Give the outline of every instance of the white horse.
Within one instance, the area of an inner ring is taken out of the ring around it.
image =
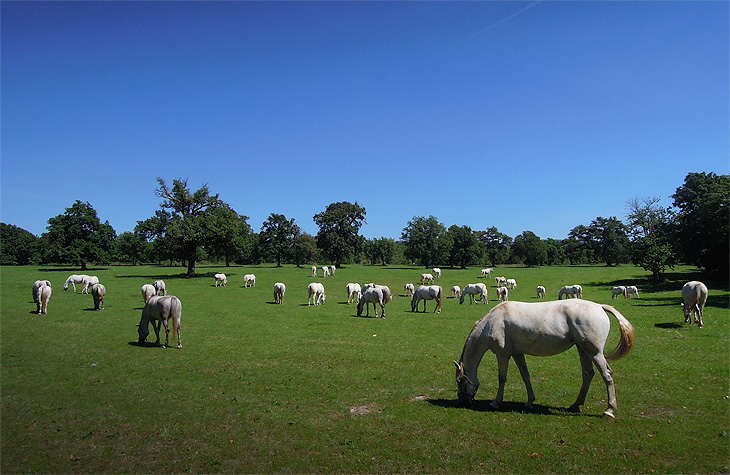
[[[509,300],[508,299],[509,292],[507,287],[498,287],[497,290],[497,296],[500,302],[504,302]]]
[[[244,287],[249,287],[249,283],[253,287],[257,286],[256,285],[256,278],[254,274],[248,274],[244,275]]]
[[[425,314],[426,308],[426,300],[436,300],[437,304],[434,310],[434,313],[441,311],[443,295],[443,291],[441,286],[435,285],[425,286],[421,285],[415,292],[411,302],[412,312],[417,310],[419,302],[423,299],[424,303],[423,311]]]
[[[481,270],[481,276],[482,278],[486,278],[489,277],[489,276],[493,270],[492,268],[486,268]]]
[[[683,285],[682,292],[683,303],[682,303],[685,322],[692,324],[692,317],[694,314],[694,320],[701,329],[703,325],[703,320],[702,320],[704,308],[708,297],[708,289],[704,283],[697,281],[690,281]]]
[[[427,281],[429,281],[431,285],[432,284],[434,283],[434,277],[432,274],[428,273],[422,273],[421,276],[420,283],[423,284]]]
[[[84,279],[85,278],[89,276],[85,275],[77,275],[73,274],[75,275],[70,275],[66,280],[63,286],[65,292],[67,290],[70,283],[73,287],[73,291],[76,292],[76,284],[82,284]]]
[[[157,292],[155,288],[152,284],[144,284],[141,288],[142,295],[145,303],[147,303],[150,297],[154,296]]]
[[[50,299],[52,292],[51,286],[47,285],[42,285],[37,288],[36,294],[37,312],[39,315],[43,314],[47,314],[47,305]]]
[[[138,327],[139,343],[143,343],[149,334],[149,324],[151,321],[157,339],[155,344],[160,345],[160,327],[164,324],[166,335],[166,342],[163,348],[169,346],[169,334],[170,332],[168,320],[172,319],[173,332],[177,334],[178,342],[177,349],[182,348],[181,337],[181,320],[182,306],[180,300],[176,297],[172,295],[166,296],[152,296],[146,304],[142,312],[142,316]]]
[[[562,300],[563,294],[568,298],[582,298],[582,286],[578,285],[572,285],[570,286],[566,286],[562,287],[560,291],[558,300]]]
[[[334,275],[336,270],[336,266],[335,265],[331,265],[330,267],[331,275]]]
[[[38,303],[38,294],[37,292],[40,287],[45,285],[46,286],[51,286],[51,282],[47,280],[36,280],[33,285],[32,288],[32,296],[34,303]]]
[[[328,266],[323,266],[322,269],[323,273],[323,277],[327,277],[330,276],[330,270]]]
[[[513,289],[517,287],[517,283],[515,279],[511,278],[506,280],[506,285],[509,289]]]
[[[367,287],[358,303],[357,310],[357,316],[360,317],[364,306],[366,310],[366,316],[369,316],[369,303],[373,303],[376,319],[377,317],[377,308],[374,304],[379,304],[381,308],[381,318],[385,318],[385,305],[389,300],[387,295],[383,288],[385,286],[373,286],[371,287]]]
[[[537,286],[537,298],[544,298],[546,295],[546,290],[544,286]]]
[[[279,304],[283,304],[283,300],[286,289],[286,287],[284,283],[278,282],[274,284],[274,299],[275,303]]]
[[[415,289],[414,284],[412,283],[406,283],[404,286],[404,293],[406,297],[412,297],[414,293]]]
[[[578,397],[568,410],[578,412],[584,403],[594,373],[593,364],[598,369],[606,384],[608,396],[608,407],[603,415],[608,419],[614,419],[617,404],[612,372],[607,362],[619,359],[631,351],[633,340],[633,328],[629,321],[613,307],[583,300],[569,300],[534,303],[508,302],[497,305],[474,326],[465,343],[459,363],[455,362],[459,404],[471,405],[480,384],[477,375],[477,369],[485,353],[490,349],[497,356],[499,389],[490,407],[497,409],[503,398],[509,360],[513,357],[527,389],[527,408],[532,409],[535,398],[524,355],[549,356],[561,353],[575,345],[578,350],[582,369],[583,381]],[[616,349],[609,355],[604,356],[604,349],[610,330],[610,319],[606,313],[612,314],[618,321],[620,332],[620,341]]]
[[[156,291],[156,295],[165,296],[167,295],[165,284],[163,280],[158,280],[152,283]]]
[[[308,307],[312,302],[316,306],[324,303],[326,299],[325,290],[323,284],[319,283],[310,283],[308,286]]]
[[[311,268],[312,272],[312,277],[316,277],[317,275],[317,268],[316,266],[312,266]]]
[[[495,278],[495,285],[498,287],[502,286],[506,286],[506,277],[500,276],[496,277]]]
[[[105,285],[97,283],[92,286],[91,291],[92,296],[94,300],[94,310],[103,310],[104,308],[103,304],[106,292]]]
[[[376,288],[380,289],[383,293],[383,303],[385,304],[389,303],[392,299],[392,293],[388,286],[373,283],[369,283],[362,286],[362,292],[363,294],[372,288]],[[372,304],[375,310],[375,303]]]
[[[362,291],[361,287],[359,283],[349,283],[346,285],[347,299],[348,306],[354,299],[356,304],[359,302],[362,296]]]
[[[470,299],[470,304],[473,304],[475,300],[475,295],[480,297],[483,304],[488,304],[488,295],[487,286],[483,283],[476,283],[474,284],[467,284],[464,288],[461,294],[460,301],[462,305],[464,301],[467,294]]]
[[[460,298],[462,294],[462,292],[460,286],[456,285],[451,288],[451,290],[453,298]]]
[[[84,277],[82,281],[82,288],[81,293],[84,294],[89,294],[91,286],[92,286],[99,283],[99,278],[96,276],[84,276]]]
[[[222,273],[218,273],[214,275],[215,283],[215,287],[222,286],[226,286],[227,280],[227,276]]]
[[[626,288],[626,293],[627,297],[625,298],[630,298],[634,297],[639,298],[639,294],[638,289],[636,286],[629,286],[627,287]]]
[[[623,295],[626,298],[628,298],[627,293],[627,288],[623,286],[616,286],[612,288],[612,299],[617,299],[619,295]]]
[[[436,267],[432,269],[433,275],[437,278],[441,278],[441,269],[437,267]]]

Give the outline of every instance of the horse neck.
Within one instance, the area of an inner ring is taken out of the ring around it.
[[[484,355],[489,348],[485,332],[488,323],[487,319],[483,319],[476,323],[473,329],[469,335],[462,351],[461,360],[463,364],[465,373],[474,384],[479,384],[477,373],[478,367]]]

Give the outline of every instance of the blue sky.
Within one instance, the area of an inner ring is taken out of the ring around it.
[[[397,238],[412,217],[434,215],[447,227],[454,224],[480,230],[493,226],[513,237],[529,229],[542,238],[564,239],[572,228],[601,216],[625,218],[627,199],[656,196],[666,205],[688,172],[730,172],[729,2],[723,1],[545,2],[1,2],[1,118],[0,219],[40,235],[50,219],[78,200],[87,201],[119,232],[128,231],[159,209],[155,178],[187,178],[192,190],[206,183],[258,230],[271,212],[287,215],[313,235],[318,231],[311,217],[335,201],[356,201],[368,211],[363,236]]]

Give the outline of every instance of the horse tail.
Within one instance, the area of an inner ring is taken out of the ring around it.
[[[606,355],[606,359],[610,361],[618,360],[629,353],[633,346],[634,329],[630,322],[616,309],[614,307],[607,305],[601,305],[604,311],[613,315],[617,319],[620,330],[620,340],[618,345],[610,354]]]
[[[177,335],[179,341],[180,339],[180,329],[182,306],[180,300],[176,297],[171,298],[170,315],[172,318],[172,323],[173,335]]]
[[[442,306],[443,292],[442,286],[438,286],[438,308],[440,312]]]

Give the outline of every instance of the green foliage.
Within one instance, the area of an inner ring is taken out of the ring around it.
[[[676,263],[677,259],[671,242],[672,225],[671,221],[672,215],[670,211],[659,206],[659,198],[646,198],[642,200],[636,199],[630,200],[627,204],[629,208],[628,222],[628,229],[633,237],[632,246],[633,262],[651,272],[655,283],[660,282],[662,273],[668,268],[672,268]]]
[[[417,216],[412,218],[402,232],[401,239],[405,246],[404,254],[407,259],[413,262],[417,262],[426,268],[429,268],[437,263],[446,262],[446,256],[449,248],[445,245],[446,227],[433,216],[426,218],[422,216]]]
[[[520,235],[514,238],[514,242],[512,247],[512,251],[517,258],[523,263],[529,266],[537,266],[544,265],[547,261],[548,255],[547,250],[547,246],[533,231],[525,231]]]
[[[366,209],[356,203],[344,202],[330,203],[324,212],[315,214],[313,219],[319,228],[316,238],[318,246],[324,257],[335,263],[336,267],[340,267],[343,261],[359,254],[362,250],[364,238],[359,233],[359,229],[365,222]]]
[[[48,220],[48,232],[43,235],[44,262],[51,263],[64,263],[78,265],[85,271],[88,263],[110,263],[113,253],[116,233],[108,222],[101,223],[94,208],[88,202],[84,203],[78,200],[63,213]]]
[[[719,277],[727,278],[730,270],[730,175],[717,175],[713,173],[689,173],[686,177],[683,185],[678,188],[673,196],[675,207],[679,210],[676,216],[678,235],[678,248],[685,261],[698,266]]]
[[[703,329],[684,324],[680,305],[682,283],[700,277],[691,267],[677,266],[660,288],[650,285],[649,275],[638,267],[500,267],[494,270],[520,283],[510,294],[512,300],[535,302],[535,285],[545,285],[552,300],[562,285],[581,283],[586,299],[613,305],[635,326],[634,350],[611,365],[619,404],[615,423],[602,420],[607,388],[597,373],[580,414],[567,412],[581,385],[579,356],[573,348],[555,357],[526,357],[537,399],[534,412],[524,409],[525,389],[516,366],[511,362],[502,407],[497,412],[488,407],[498,388],[495,356],[488,352],[479,369],[481,384],[473,410],[457,408],[453,366],[475,321],[495,306],[493,281],[489,282],[490,304],[460,305],[458,299],[445,298],[441,314],[410,312],[410,299],[401,296],[403,283],[414,281],[423,270],[419,267],[348,266],[324,280],[328,297],[324,306],[306,306],[311,271],[287,265],[227,268],[228,286],[215,289],[213,275],[221,269],[199,265],[197,277],[187,278],[176,268],[147,266],[94,269],[107,289],[105,311],[92,312],[92,297],[59,290],[69,272],[50,267],[5,267],[0,282],[0,379],[2,383],[2,417],[0,421],[0,473],[14,473],[652,473],[727,473],[730,420],[728,365],[730,320],[728,282],[705,282],[711,290]],[[182,300],[182,350],[135,345],[142,303],[139,286],[162,277],[169,291]],[[346,282],[379,282],[395,291],[385,319],[357,318],[354,305],[346,306]],[[36,279],[50,279],[55,290],[46,316],[37,316],[29,288]],[[480,280],[478,269],[444,269],[439,284],[446,288]],[[611,300],[611,286],[637,284],[642,298]],[[273,305],[273,282],[288,284],[283,305]],[[244,289],[241,281],[245,273],[256,273],[257,287]],[[606,350],[615,347],[618,335],[614,319]],[[702,441],[691,448],[677,442],[680,431],[684,440]]]
[[[448,230],[446,234],[449,250],[449,264],[453,267],[459,267],[464,269],[469,265],[475,264],[480,262],[482,258],[484,246],[478,241],[470,226],[460,226],[452,225]]]
[[[475,234],[478,240],[485,246],[484,251],[491,267],[495,267],[508,262],[510,254],[510,250],[513,240],[511,237],[498,231],[497,227],[489,227],[484,231],[476,231]]]
[[[277,266],[281,266],[283,261],[287,259],[292,252],[296,236],[302,231],[295,222],[294,218],[288,219],[282,214],[271,213],[267,219],[263,224],[259,236],[259,240],[262,255],[271,258],[277,262]]]
[[[116,261],[130,263],[136,266],[138,262],[143,259],[146,253],[148,246],[144,236],[140,233],[124,232],[118,236],[115,244],[116,250]]]
[[[27,265],[39,261],[39,238],[22,228],[4,223],[0,223],[0,265]]]
[[[374,238],[365,242],[364,251],[367,258],[371,264],[375,264],[386,265],[394,262],[396,243],[392,238],[380,237],[382,238]]]

